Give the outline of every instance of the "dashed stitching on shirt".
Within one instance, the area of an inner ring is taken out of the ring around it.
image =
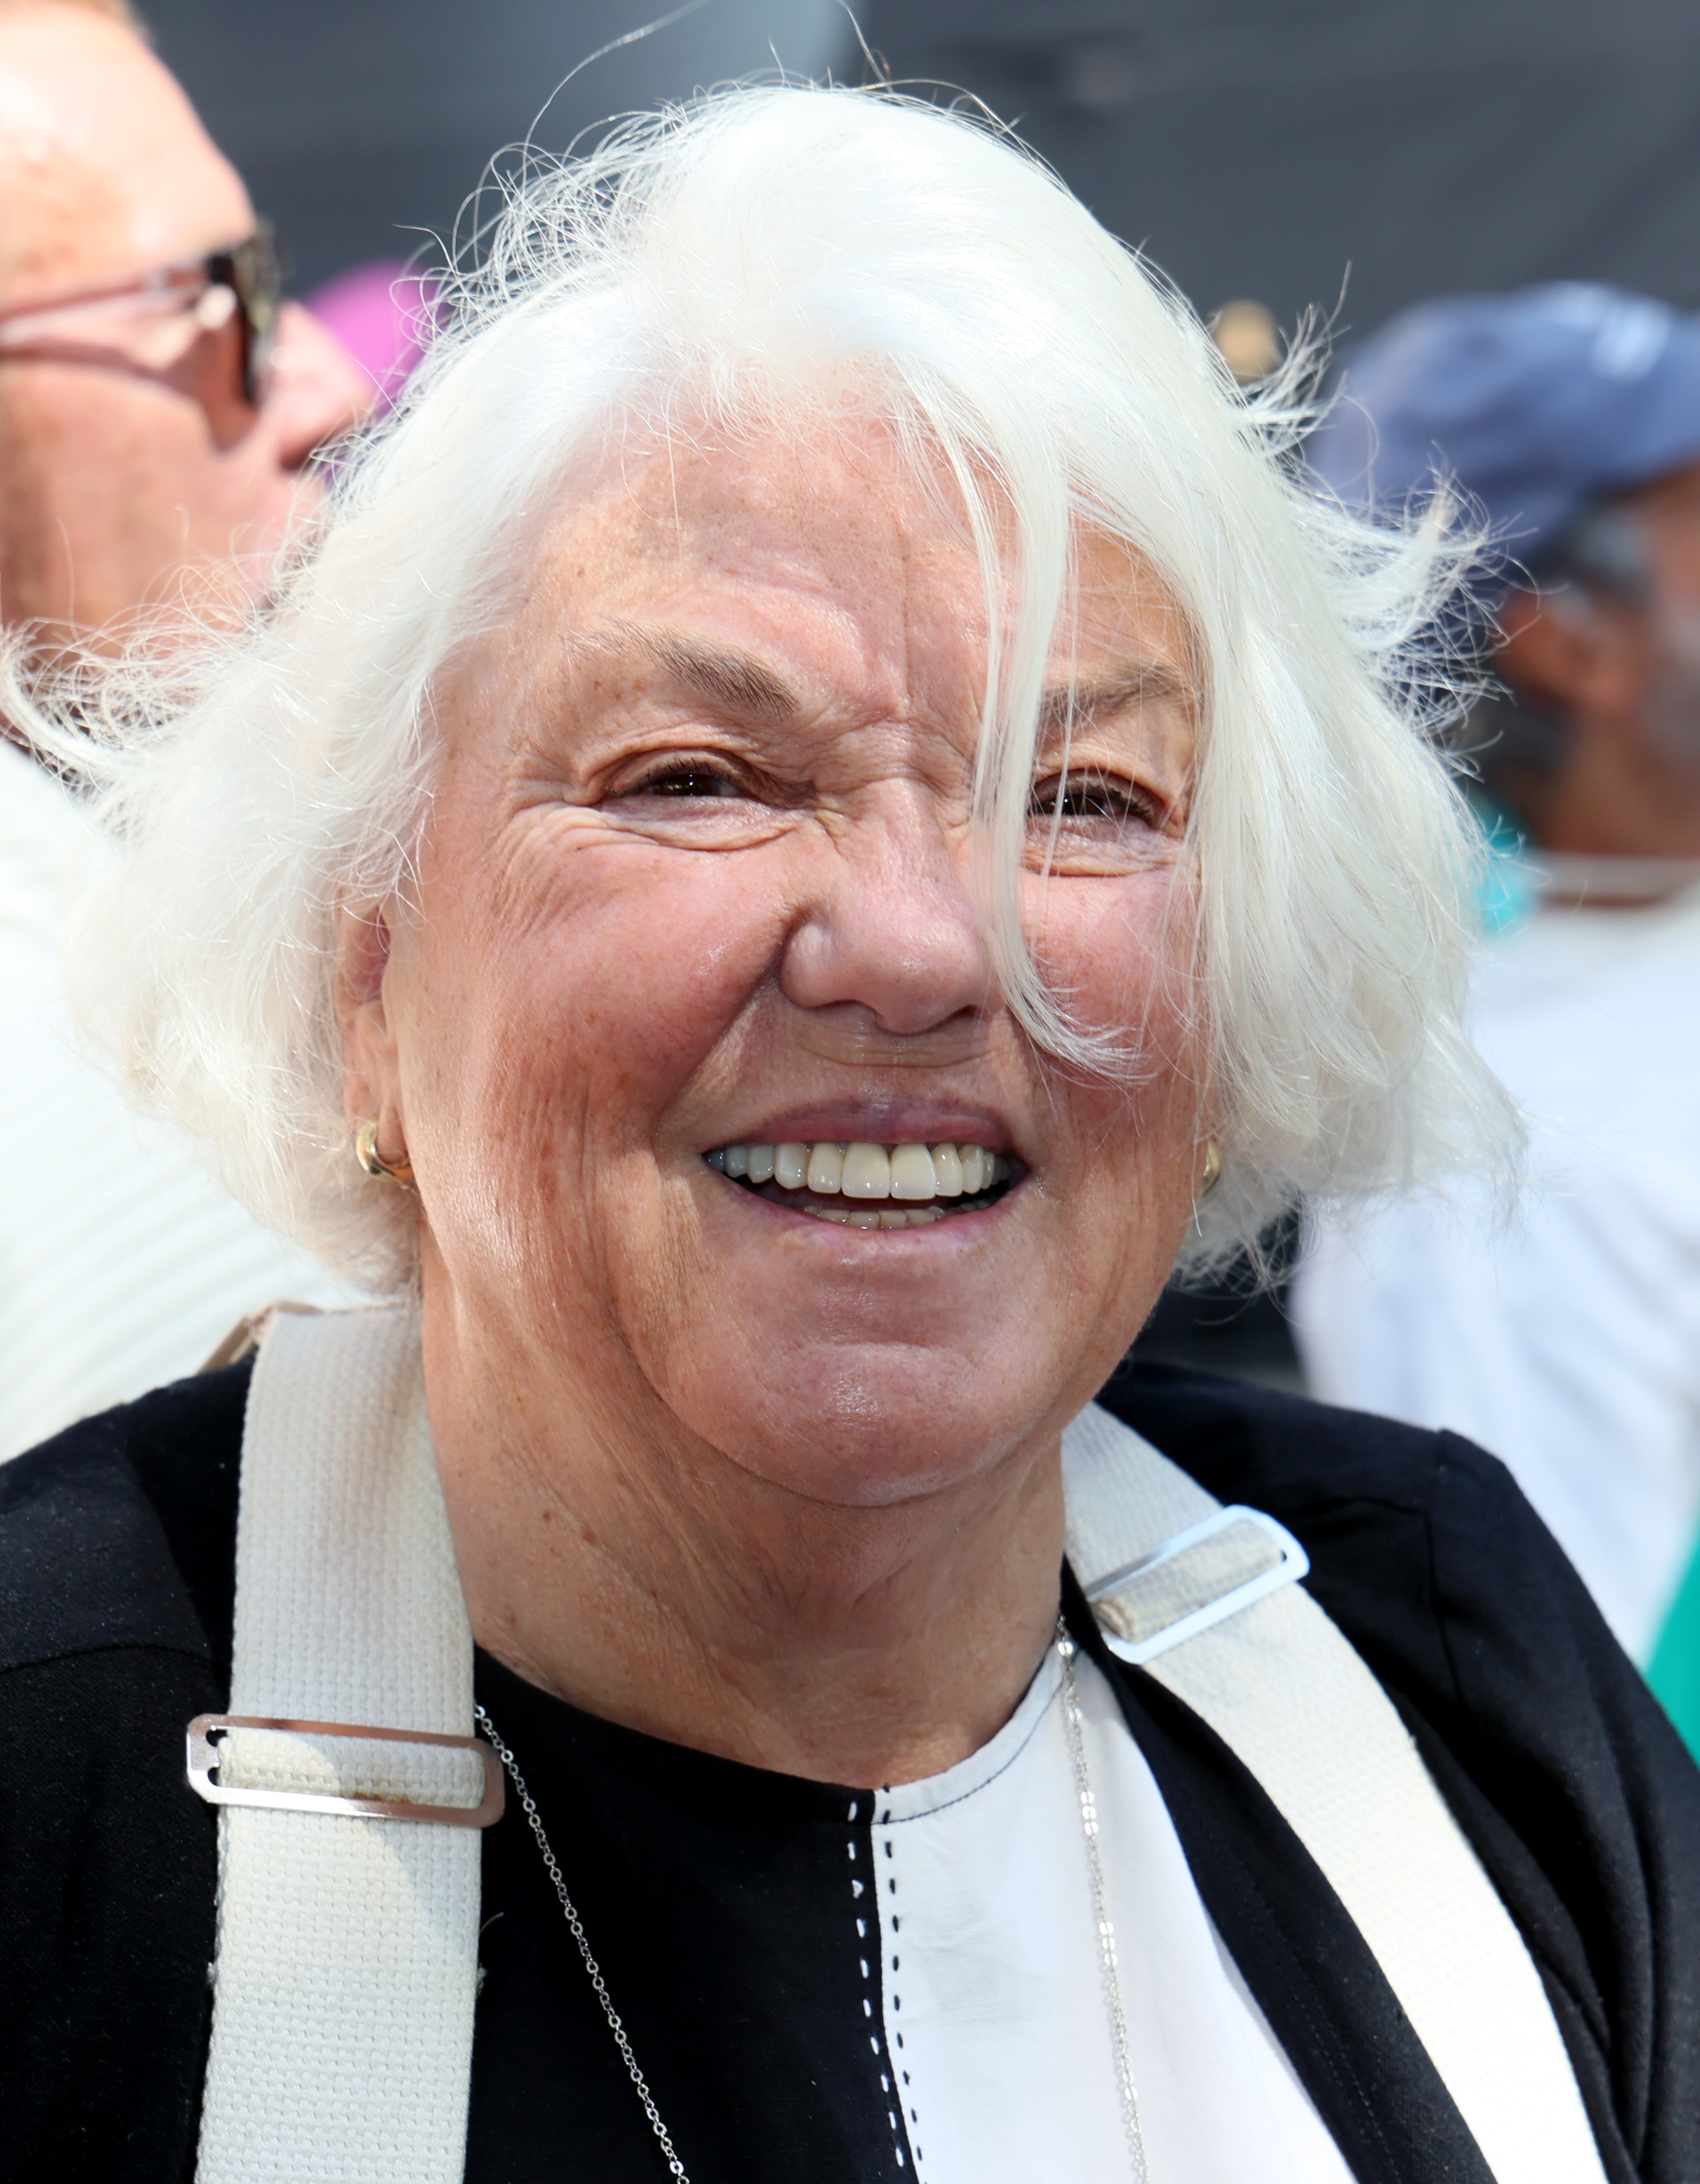
[[[924,2157],[919,2140],[919,2112],[914,2103],[911,2076],[902,2060],[904,2038],[900,2030],[894,2036],[895,2052],[886,2052],[880,2084],[888,2098],[888,2117],[893,2132],[895,2157],[900,2172],[908,2168],[904,2148],[905,2131],[899,2109],[907,2110],[908,2137],[917,2184],[924,2184]],[[895,1818],[889,1807],[878,1815],[875,1825],[889,1829],[914,1819],[928,1819],[970,1798],[999,1779],[1024,1752],[1059,1696],[1060,1683],[1052,1689],[1021,1742],[989,1777],[944,1804]],[[901,1992],[896,1983],[900,1971],[900,1952],[894,1946],[889,1964],[888,1988],[894,2020],[901,2009]],[[872,2019],[872,1967],[864,1947],[858,1960],[866,1987],[863,2000],[865,2019]],[[888,1871],[886,1881],[890,1904],[889,1922],[894,1944],[900,1930],[900,1918],[895,1908],[897,1885],[895,1871]],[[856,1921],[858,1942],[865,1946],[869,1938],[867,1918],[858,1912]],[[867,1891],[860,1875],[852,1875],[852,1900],[859,1903]],[[847,1818],[854,1824],[860,1812],[860,1799],[851,1801]],[[883,1843],[886,1859],[895,1864],[894,1845],[888,1836]],[[870,2033],[871,2048],[876,2058],[881,2057],[881,2041]],[[853,1837],[848,1848],[851,1864],[857,1863],[857,1847]],[[900,2081],[901,2091],[894,2084],[893,2073]],[[877,1889],[878,1871],[869,1878]],[[878,1925],[878,1903],[872,1906]]]
[[[913,2103],[911,2075],[900,2059],[905,2043],[900,2030],[895,2032],[895,2053],[889,2053],[888,2059],[901,2081],[902,2091],[898,2092],[883,2076],[883,2082],[906,2111],[910,2127],[909,2140],[917,2180],[924,2180],[924,2157],[919,2140],[919,2113]],[[894,2018],[901,2010],[901,1995],[896,1983],[900,1970],[900,1953],[895,1945],[889,1959],[888,1989]],[[900,1931],[900,1918],[895,1906],[898,1884],[894,1870],[885,1876],[890,1906],[890,1927],[894,1945]],[[889,2111],[894,2133],[899,2139],[898,2160],[902,2166],[901,2128],[897,2113]],[[893,1842],[888,1836],[883,1843],[887,1860],[895,1862]],[[889,1807],[878,1818],[877,1825],[889,1828],[894,1824]]]
[[[884,2048],[878,2033],[869,2032],[871,2050],[880,2068],[880,2084],[888,2103],[888,2120],[892,2131],[895,2166],[900,2173],[908,2168],[905,2150],[905,2135],[898,2109],[890,2103],[901,2098],[895,2094],[891,2073],[899,2068],[895,2059]],[[863,2006],[865,2020],[873,2020],[872,1965],[867,1950],[869,1938],[867,1916],[859,1910],[854,1914],[859,1947],[858,1961],[864,1985]],[[851,1902],[859,1905],[868,1887],[858,1875],[851,1875]],[[852,1825],[859,1816],[860,1799],[851,1801],[846,1818]],[[857,1864],[857,1844],[853,1835],[848,1845],[850,1862]],[[918,2148],[915,2149],[917,2176],[920,2159]],[[877,1905],[868,1906],[875,1914],[875,1925],[878,1929]],[[904,2085],[909,2082],[906,2072],[902,2073]],[[897,1958],[893,1957],[893,1970],[896,1970]]]

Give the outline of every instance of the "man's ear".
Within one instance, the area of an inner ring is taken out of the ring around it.
[[[343,1051],[345,1113],[355,1123],[376,1117],[385,1145],[404,1139],[400,1109],[399,1061],[394,1032],[386,1006],[385,981],[390,961],[394,905],[388,903],[340,907],[337,916],[335,1000]]]
[[[1621,716],[1639,705],[1647,665],[1638,617],[1631,609],[1605,603],[1576,587],[1546,593],[1523,591],[1513,593],[1499,611],[1502,641],[1493,660],[1495,670],[1520,699],[1563,720]]]

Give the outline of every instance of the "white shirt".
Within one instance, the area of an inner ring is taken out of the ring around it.
[[[1700,1521],[1700,893],[1658,909],[1609,911],[1551,908],[1485,951],[1476,982],[1473,1028],[1483,1054],[1531,1117],[1530,1181],[1519,1216],[1502,1228],[1466,1193],[1451,1205],[1414,1201],[1380,1215],[1360,1232],[1324,1228],[1295,1286],[1295,1329],[1313,1392],[1327,1400],[1466,1434],[1502,1458],[1577,1568],[1627,1651],[1645,1662],[1689,1560]]]
[[[3,1025],[3,1067],[0,1067],[0,1459],[18,1453],[77,1419],[194,1371],[242,1316],[282,1295],[324,1305],[349,1301],[305,1255],[268,1235],[209,1177],[176,1134],[134,1115],[113,1084],[75,1051],[62,986],[59,955],[67,913],[77,887],[94,872],[105,853],[68,790],[14,747],[0,739],[0,1025]]]
[[[873,1796],[873,1872],[846,1875],[859,1923],[882,1954],[884,2074],[891,2099],[903,2107],[919,2184],[1123,2184],[1133,2175],[1118,2096],[1083,1827],[1061,1702],[1062,1668],[1053,1648],[1014,1716],[986,1747],[943,1774]],[[1212,1926],[1160,1793],[1106,1681],[1088,1659],[1077,1656],[1076,1674],[1143,2139],[1153,2184],[1351,2184],[1351,2173]]]

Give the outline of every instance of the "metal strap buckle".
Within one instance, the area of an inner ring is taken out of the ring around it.
[[[1307,1575],[1310,1564],[1304,1547],[1287,1529],[1266,1513],[1245,1505],[1229,1505],[1164,1541],[1146,1554],[1094,1581],[1084,1590],[1088,1603],[1095,1606],[1129,1585],[1235,1526],[1246,1524],[1261,1533],[1279,1554],[1274,1563],[1141,1640],[1131,1641],[1106,1631],[1106,1642],[1118,1656],[1139,1666],[1235,1615],[1269,1594]]]
[[[326,1814],[341,1817],[436,1823],[482,1829],[500,1818],[504,1808],[505,1786],[503,1769],[494,1752],[480,1738],[320,1721],[214,1714],[198,1715],[187,1726],[187,1772],[190,1786],[206,1802],[215,1804]],[[485,1795],[477,1807],[439,1806],[348,1794],[258,1790],[225,1786],[213,1778],[220,1763],[216,1738],[231,1729],[257,1730],[456,1748],[476,1752],[485,1770]]]

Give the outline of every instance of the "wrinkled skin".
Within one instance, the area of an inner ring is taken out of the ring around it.
[[[203,336],[180,366],[160,376],[100,363],[0,356],[0,616],[8,625],[38,621],[55,635],[112,630],[142,610],[189,599],[198,610],[221,610],[265,588],[278,549],[320,493],[303,470],[315,449],[362,415],[371,398],[363,375],[327,332],[298,306],[286,306],[271,382],[258,412],[241,396],[234,325]],[[131,32],[89,12],[46,5],[0,14],[0,306],[64,296],[229,247],[253,232],[254,214],[239,178],[210,142],[175,81]]]
[[[1130,1089],[1058,1069],[1023,1038],[996,989],[972,894],[967,800],[986,657],[979,571],[874,426],[857,425],[800,446],[633,449],[547,532],[515,614],[441,696],[448,749],[414,903],[345,913],[343,982],[349,1117],[378,1116],[382,1151],[412,1162],[421,1220],[427,1390],[457,1551],[479,1640],[531,1680],[599,1713],[680,1741],[826,1780],[890,1782],[951,1764],[996,1730],[1024,1689],[1054,1625],[1062,1537],[1058,1436],[1138,1330],[1171,1265],[1196,1201],[1207,1122],[1177,975],[1192,924],[1192,880],[1183,838],[1194,733],[1180,621],[1126,554],[1101,542],[1086,548],[1078,672],[1096,709],[1078,722],[1052,877],[1023,881],[1027,928],[1047,976],[1085,1028],[1135,1032],[1143,1064]],[[703,1162],[724,1143],[823,1138],[978,1141],[1015,1156],[1026,1179],[988,1210],[899,1234],[830,1227],[750,1196]],[[1055,795],[1056,748],[1040,762],[1040,794]]]

